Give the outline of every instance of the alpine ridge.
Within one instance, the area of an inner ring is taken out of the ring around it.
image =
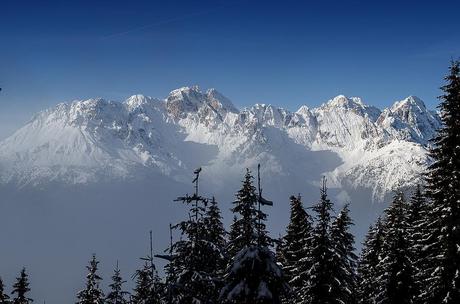
[[[175,89],[163,100],[135,94],[122,102],[93,99],[63,103],[37,114],[24,126],[0,143],[0,183],[22,187],[44,185],[50,182],[70,184],[83,184],[92,182],[142,178],[151,174],[162,175],[181,181],[195,167],[204,166],[206,173],[221,181],[224,175],[239,174],[244,167],[252,167],[261,161],[268,176],[286,180],[299,177],[305,183],[314,183],[319,175],[326,175],[335,187],[367,188],[372,190],[374,198],[380,199],[390,191],[416,183],[429,161],[427,154],[429,142],[441,124],[438,114],[427,109],[422,100],[412,95],[382,111],[375,107],[367,105],[359,98],[340,95],[313,109],[303,106],[294,112],[270,105],[258,104],[238,111],[230,100],[214,89],[203,92],[197,86]],[[318,151],[326,151],[335,157],[321,157]]]

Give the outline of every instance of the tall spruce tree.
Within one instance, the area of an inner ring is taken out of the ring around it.
[[[376,272],[378,284],[375,300],[376,304],[408,304],[412,303],[415,296],[415,269],[413,265],[411,246],[409,238],[410,229],[407,220],[407,204],[402,193],[398,191],[395,195],[391,204],[385,211],[384,232],[382,248],[380,256],[380,260],[376,268]]]
[[[4,289],[5,287],[1,277],[0,278],[0,304],[5,304],[9,303],[9,296],[6,294]]]
[[[315,225],[313,229],[311,250],[310,252],[311,266],[307,273],[310,277],[309,284],[305,284],[302,288],[301,293],[306,302],[312,304],[323,304],[336,303],[331,292],[336,279],[334,271],[334,249],[331,237],[331,220],[332,204],[327,195],[326,179],[323,177],[319,203],[314,206],[312,210],[316,213],[315,220]]]
[[[223,287],[223,277],[228,260],[228,257],[226,251],[227,244],[226,237],[226,232],[222,220],[221,212],[218,206],[218,204],[214,197],[213,197],[209,203],[204,216],[204,221],[206,236],[206,241],[215,249],[208,252],[213,255],[208,257],[208,267],[211,275],[217,287],[216,289],[219,290]],[[217,303],[217,297],[214,299]],[[218,296],[217,292],[216,296]]]
[[[333,261],[334,269],[334,276],[336,280],[331,291],[333,297],[336,303],[343,303],[350,304],[357,303],[356,288],[357,290],[356,265],[357,257],[355,253],[354,241],[354,237],[350,230],[353,223],[349,214],[350,212],[348,204],[347,203],[339,213],[332,224],[331,231],[331,235],[334,251]]]
[[[445,78],[446,83],[442,88],[443,94],[440,98],[441,102],[439,106],[443,126],[434,139],[430,155],[434,161],[428,170],[427,179],[427,195],[430,199],[428,213],[425,218],[425,224],[428,229],[425,235],[425,244],[424,248],[426,255],[423,262],[424,275],[422,283],[425,287],[420,297],[427,303],[442,303],[447,304],[460,303],[460,174],[460,61],[453,61],[449,69],[449,73]]]
[[[215,279],[215,275],[218,271],[216,262],[208,260],[211,257],[216,257],[220,255],[220,246],[217,245],[210,241],[210,236],[207,230],[207,221],[205,216],[208,200],[198,194],[198,187],[200,168],[195,171],[195,178],[193,182],[195,185],[195,193],[191,196],[187,195],[176,199],[176,201],[181,201],[190,208],[189,219],[179,223],[175,226],[179,229],[183,238],[173,244],[172,266],[177,273],[176,283],[174,285],[177,291],[175,298],[175,302],[186,303],[214,303],[218,300],[219,284]]]
[[[379,263],[381,255],[383,243],[383,225],[380,217],[377,219],[375,226],[370,227],[363,243],[363,246],[358,265],[358,286],[357,295],[359,304],[375,304],[375,300],[377,297],[377,291],[380,284],[376,275],[377,271],[377,266]]]
[[[267,245],[272,241],[266,233],[264,223],[266,216],[260,208],[261,204],[271,204],[262,198],[260,187],[258,196],[256,193],[256,189],[253,185],[253,177],[248,169],[247,170],[242,187],[236,195],[237,199],[234,203],[233,212],[239,215],[239,218],[233,223],[232,228],[241,233],[241,237],[234,239],[232,251],[237,252],[235,256],[232,256],[227,271],[225,278],[225,285],[221,292],[221,301],[225,303],[252,303],[257,304],[280,303],[281,295],[286,290],[286,286],[282,271],[280,267],[276,262],[275,255]]]
[[[249,169],[247,169],[241,188],[236,195],[236,201],[233,202],[234,207],[230,210],[235,214],[240,216],[234,218],[235,220],[232,225],[230,233],[231,239],[229,243],[229,252],[236,254],[240,252],[244,247],[252,245],[257,245],[257,223],[258,219],[257,214],[258,211],[257,206],[257,197],[256,188],[253,184],[253,177]],[[232,236],[235,236],[234,240]]]
[[[308,271],[311,266],[310,255],[309,253],[311,244],[312,232],[312,220],[302,205],[301,196],[290,196],[290,221],[287,227],[286,234],[281,240],[278,247],[278,259],[282,265],[286,279],[289,283],[291,290],[291,294],[282,302],[293,303],[305,303],[300,292],[302,286],[309,284],[309,278]]]
[[[77,304],[103,304],[105,299],[104,294],[99,285],[102,280],[102,278],[97,274],[99,261],[96,259],[96,255],[93,255],[91,260],[88,266],[86,267],[89,272],[86,277],[86,285],[85,289],[77,293]]]
[[[128,304],[127,296],[129,295],[129,292],[124,291],[123,286],[123,284],[127,282],[123,280],[121,276],[121,272],[118,265],[118,260],[117,262],[115,270],[114,268],[114,273],[112,277],[112,282],[109,286],[111,290],[110,291],[107,295],[105,302],[105,304]]]
[[[12,294],[16,294],[12,301],[13,304],[28,304],[34,301],[30,298],[28,298],[26,294],[30,291],[28,277],[28,276],[24,267],[21,271],[20,276],[16,279],[16,283],[13,285],[13,289]]]

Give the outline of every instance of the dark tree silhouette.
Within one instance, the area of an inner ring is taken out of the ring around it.
[[[30,291],[28,279],[28,276],[24,267],[21,271],[20,276],[16,279],[16,283],[13,285],[13,289],[12,294],[16,294],[12,301],[13,304],[27,304],[33,302],[32,298],[28,298],[26,294]]]
[[[7,304],[9,299],[9,296],[6,294],[4,289],[5,287],[1,277],[0,278],[0,304]]]
[[[121,276],[121,272],[118,265],[118,260],[117,262],[115,270],[114,268],[114,273],[112,277],[112,283],[108,286],[110,287],[110,291],[107,295],[105,302],[107,304],[128,304],[128,302],[127,297],[130,293],[123,290],[123,284],[127,282],[123,280]]]
[[[430,155],[434,162],[429,168],[426,187],[427,195],[430,199],[428,208],[429,212],[425,218],[425,224],[428,229],[424,237],[425,242],[424,247],[426,254],[423,264],[423,281],[424,289],[420,297],[427,303],[440,303],[447,304],[460,303],[460,187],[460,61],[453,61],[449,69],[449,73],[445,78],[446,84],[442,87],[443,93],[439,107],[443,124],[436,137],[433,141],[434,146],[431,150]]]
[[[301,196],[290,196],[290,221],[286,231],[286,235],[280,240],[278,248],[278,261],[282,264],[285,275],[291,288],[291,292],[283,302],[294,303],[304,303],[306,299],[302,297],[301,288],[306,285],[310,284],[310,277],[308,272],[311,268],[310,249],[312,238],[312,220],[302,205]]]
[[[331,231],[331,237],[334,250],[334,254],[333,258],[334,262],[334,276],[336,279],[332,289],[332,296],[337,303],[343,303],[352,304],[357,302],[357,298],[356,294],[357,286],[356,269],[357,257],[355,253],[354,241],[354,237],[350,230],[353,223],[349,214],[350,211],[347,203],[339,213],[332,224]]]
[[[104,304],[104,294],[99,285],[102,280],[102,278],[97,274],[99,261],[98,262],[94,254],[88,266],[86,267],[89,272],[86,277],[86,286],[84,290],[80,291],[77,295],[77,300],[78,298],[77,304]]]
[[[256,189],[253,185],[253,178],[250,171],[247,170],[242,187],[236,195],[237,199],[234,203],[234,207],[232,211],[239,216],[233,224],[231,229],[241,233],[240,236],[233,239],[231,245],[231,252],[238,252],[231,259],[225,278],[225,285],[221,292],[221,301],[225,303],[258,303],[262,304],[269,303],[280,303],[282,295],[287,288],[281,268],[276,262],[275,255],[268,246],[271,241],[265,230],[265,223],[266,216],[261,209],[261,205],[270,205],[271,202],[264,200],[261,195],[261,190],[259,187],[259,194],[256,194]],[[230,235],[237,235],[234,231]]]
[[[415,271],[411,249],[409,234],[410,234],[409,225],[407,219],[407,204],[402,193],[399,192],[395,194],[392,204],[384,211],[386,215],[383,226],[383,240],[379,263],[377,264],[376,273],[378,285],[377,286],[375,299],[376,303],[390,303],[411,304],[415,296]]]

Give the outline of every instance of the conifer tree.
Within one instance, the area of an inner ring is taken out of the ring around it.
[[[177,287],[177,281],[178,273],[173,253],[174,246],[173,239],[173,231],[174,229],[171,223],[169,226],[170,238],[170,245],[164,252],[168,254],[160,255],[155,256],[163,259],[167,261],[167,263],[165,266],[165,280],[163,296],[163,302],[169,304],[174,303],[174,299],[178,299],[179,295]]]
[[[161,295],[158,290],[159,280],[157,276],[152,271],[152,267],[150,263],[146,260],[144,264],[142,269],[137,270],[134,276],[136,279],[136,283],[133,294],[131,298],[131,304],[161,304]]]
[[[149,299],[151,295],[151,282],[152,284],[150,268],[147,262],[145,262],[142,269],[137,269],[135,275],[136,281],[131,298],[131,303],[135,304],[148,303]]]
[[[333,297],[337,303],[343,303],[352,304],[357,302],[356,291],[357,286],[356,273],[356,263],[357,257],[355,253],[354,241],[354,237],[350,230],[353,223],[350,217],[348,204],[347,203],[339,213],[332,224],[331,231],[331,235],[334,251],[333,261],[334,269],[334,276],[336,280],[331,291]]]
[[[417,185],[416,189],[412,196],[407,208],[408,235],[411,259],[413,262],[414,270],[415,274],[414,291],[415,296],[413,300],[414,303],[423,303],[422,299],[419,296],[424,287],[423,284],[423,262],[426,255],[423,251],[424,236],[426,233],[426,227],[424,221],[424,219],[428,212],[426,200],[423,193],[420,185]]]
[[[133,277],[136,278],[136,286],[134,290],[136,294],[132,297],[132,301],[136,304],[156,304],[160,303],[163,295],[163,287],[157,272],[156,267],[154,262],[153,247],[153,236],[152,231],[149,232],[150,240],[150,253],[145,257],[139,258],[145,263],[142,269],[137,270]]]
[[[6,294],[4,289],[5,287],[1,277],[0,278],[0,304],[5,304],[9,303],[9,296]]]
[[[424,274],[422,283],[425,287],[420,297],[427,303],[442,303],[447,304],[460,303],[460,174],[460,61],[453,61],[449,69],[449,73],[445,78],[446,84],[442,87],[443,93],[439,107],[443,126],[433,141],[433,147],[430,152],[433,162],[428,170],[426,190],[429,198],[429,211],[425,218],[425,225],[428,229],[424,237],[425,242],[424,247],[426,254],[423,263]]]
[[[237,192],[236,197],[237,201],[233,202],[234,206],[231,210],[234,214],[239,214],[239,218],[235,216],[235,220],[232,225],[230,235],[238,236],[230,242],[230,252],[238,253],[240,251],[246,246],[255,245],[257,244],[257,219],[258,221],[257,212],[257,199],[256,188],[253,184],[253,177],[248,169],[247,169],[241,189]]]
[[[28,279],[28,276],[24,267],[21,271],[20,276],[16,279],[16,283],[13,285],[13,289],[12,294],[16,294],[12,301],[13,304],[28,304],[34,301],[30,298],[28,298],[26,294],[30,291]]]
[[[370,227],[364,241],[362,250],[358,265],[358,304],[374,304],[377,292],[378,283],[376,274],[377,268],[380,258],[383,242],[383,228],[381,218],[378,218],[375,225]]]
[[[249,170],[247,170],[242,187],[236,195],[237,199],[234,203],[235,207],[231,210],[240,216],[232,225],[232,229],[241,232],[241,237],[234,239],[233,247],[232,251],[238,251],[235,256],[231,257],[225,278],[225,285],[221,292],[221,301],[225,303],[258,303],[262,304],[269,303],[280,303],[281,296],[285,291],[287,287],[280,267],[276,262],[275,255],[268,246],[272,241],[266,233],[264,222],[267,216],[259,209],[262,204],[269,205],[268,201],[264,200],[261,195],[261,190],[259,187],[259,195],[256,194],[256,190],[253,184],[253,178]]]
[[[240,229],[240,223],[235,215],[233,218],[232,224],[230,226],[230,231],[228,237],[227,247],[226,251],[227,255],[228,258],[236,256],[236,255],[242,248],[241,242],[242,236]]]
[[[209,219],[205,217],[206,209],[208,203],[207,199],[199,195],[198,190],[198,184],[201,168],[194,172],[196,176],[193,182],[195,185],[195,193],[191,196],[187,195],[176,199],[176,201],[181,201],[190,208],[189,219],[178,223],[175,227],[179,229],[183,238],[173,244],[173,254],[171,263],[176,273],[176,281],[174,285],[177,292],[174,301],[182,303],[213,303],[218,299],[219,285],[215,276],[218,272],[216,261],[210,261],[210,257],[215,257],[220,256],[221,247],[211,241],[207,226]],[[219,212],[216,208],[213,212]]]
[[[384,231],[382,248],[379,262],[376,268],[377,282],[379,282],[376,292],[375,303],[392,303],[407,304],[412,303],[415,296],[414,284],[415,282],[415,272],[411,255],[411,250],[409,238],[409,228],[407,220],[407,204],[402,193],[398,191],[395,195],[392,203],[385,211]]]
[[[114,273],[112,277],[112,282],[109,286],[111,290],[108,294],[105,301],[105,304],[128,304],[128,301],[126,297],[130,294],[130,293],[123,290],[123,284],[127,282],[123,280],[121,276],[121,272],[118,265],[118,260],[117,262],[115,270],[114,268]]]
[[[411,198],[407,208],[407,220],[411,229],[412,229],[412,233],[417,233],[418,227],[416,227],[420,222],[421,218],[425,215],[426,211],[426,200],[424,195],[422,192],[422,188],[420,184],[418,184]]]
[[[331,293],[333,285],[335,281],[333,264],[334,260],[334,250],[331,238],[331,220],[332,204],[327,196],[326,178],[323,177],[319,203],[314,206],[313,210],[316,214],[312,237],[312,243],[310,255],[311,263],[311,267],[308,272],[310,279],[309,284],[304,285],[301,290],[302,296],[308,303],[315,304],[323,304],[334,303],[335,300]]]
[[[312,225],[312,220],[302,205],[301,197],[290,196],[290,221],[287,228],[286,234],[280,241],[278,248],[278,261],[282,264],[284,273],[292,291],[288,297],[289,300],[282,302],[297,303],[305,303],[301,295],[300,291],[303,285],[309,284],[309,277],[308,272],[311,266],[309,250],[311,245]]]
[[[102,279],[97,273],[99,261],[98,262],[94,254],[88,266],[86,267],[89,272],[86,277],[86,286],[84,290],[78,292],[77,297],[77,304],[104,304],[104,294],[99,285]]]
[[[213,197],[209,204],[205,214],[204,221],[207,231],[207,239],[215,245],[221,248],[225,248],[226,244],[226,232],[223,225],[222,220],[221,212],[217,202],[214,197]]]
[[[206,210],[204,218],[204,222],[207,242],[215,249],[210,251],[211,256],[208,259],[210,273],[219,291],[222,287],[223,276],[228,260],[226,249],[227,245],[226,238],[226,232],[222,220],[221,212],[218,206],[218,204],[214,197],[213,197]],[[216,297],[215,301],[217,301]]]

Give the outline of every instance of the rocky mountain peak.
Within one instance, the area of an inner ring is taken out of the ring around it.
[[[321,112],[334,111],[350,111],[358,115],[363,116],[367,116],[370,120],[374,121],[377,119],[381,112],[378,108],[364,104],[361,98],[357,97],[347,97],[343,95],[338,95],[321,106],[316,110]]]
[[[393,136],[399,139],[415,141],[424,145],[427,145],[429,140],[434,136],[436,132],[441,126],[441,122],[439,116],[428,110],[422,100],[415,96],[410,96],[400,101],[396,101],[390,108],[385,109],[377,120],[377,124],[381,126]]]
[[[186,117],[188,113],[192,113],[197,112],[204,107],[207,107],[201,111],[208,114],[211,112],[217,113],[221,121],[227,112],[237,113],[238,111],[231,101],[216,90],[214,89],[210,89],[203,93],[198,86],[193,86],[191,87],[184,87],[172,91],[166,99],[166,107],[170,115],[177,119]]]

